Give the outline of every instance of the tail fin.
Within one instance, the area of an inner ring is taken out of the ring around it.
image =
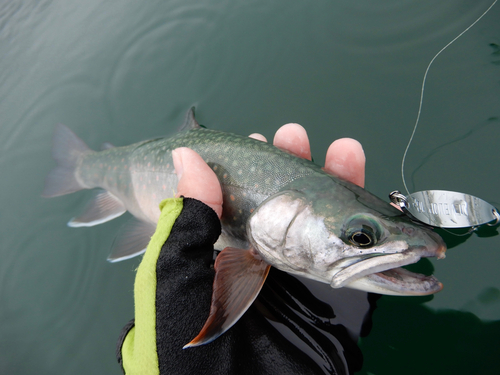
[[[75,173],[76,167],[81,155],[89,151],[88,146],[65,125],[58,124],[53,135],[53,142],[52,155],[58,165],[50,172],[45,181],[45,185],[42,197],[53,197],[71,193],[82,189],[84,187],[76,180]]]

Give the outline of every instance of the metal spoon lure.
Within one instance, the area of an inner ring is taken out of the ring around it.
[[[500,215],[498,211],[495,207],[481,199],[474,196],[462,193],[442,190],[428,190],[416,192],[405,196],[399,191],[390,192],[389,197],[393,203],[400,207],[404,213],[412,219],[434,227],[445,228],[472,228],[473,231],[480,225],[496,226],[500,221]]]
[[[484,17],[497,2],[499,0],[494,0],[492,4],[476,20],[445,46],[435,55],[428,65],[423,78],[418,112],[414,128],[404,153],[401,165],[401,171],[403,184],[408,194],[407,198],[399,191],[393,191],[389,196],[392,202],[401,208],[411,219],[434,227],[445,228],[470,228],[469,232],[476,230],[478,226],[484,225],[495,226],[500,223],[500,215],[495,207],[481,199],[467,194],[456,192],[440,190],[426,190],[410,194],[406,185],[404,174],[404,168],[406,156],[416,131],[419,121],[423,103],[423,97],[427,75],[432,64],[439,55],[471,28]]]

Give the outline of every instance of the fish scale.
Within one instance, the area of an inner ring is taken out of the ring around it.
[[[317,166],[310,162],[293,156],[266,143],[246,137],[224,133],[218,131],[205,129],[193,129],[184,134],[178,136],[173,142],[173,147],[188,147],[197,152],[215,172],[221,184],[223,193],[223,214],[221,218],[225,234],[229,237],[233,237],[245,241],[246,239],[245,226],[249,216],[258,205],[269,196],[276,193],[286,185],[297,179],[317,173]],[[247,172],[253,168],[252,174]]]
[[[196,151],[211,167],[220,166],[215,172],[223,184],[229,184],[253,190],[265,194],[271,194],[277,192],[281,187],[298,178],[314,173],[315,165],[303,159],[299,159],[268,144],[251,138],[201,128],[188,131],[187,133],[179,135],[172,140],[172,148],[187,147]],[[248,170],[255,167],[255,173],[248,174]],[[224,178],[224,173],[229,174]]]

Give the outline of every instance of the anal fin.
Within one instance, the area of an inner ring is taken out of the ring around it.
[[[120,230],[113,244],[111,252],[107,260],[111,262],[116,262],[132,258],[145,252],[147,246],[156,229],[156,225],[154,223],[142,221],[132,218]]]
[[[214,340],[233,326],[246,311],[254,301],[261,289],[269,272],[270,266],[262,260],[258,254],[252,249],[248,250],[226,247],[217,257],[215,264],[215,275],[210,313],[208,318],[200,332],[191,342],[183,347],[187,348],[206,344]]]
[[[83,214],[70,220],[67,225],[73,227],[87,227],[97,225],[113,219],[121,215],[127,211],[121,200],[111,193],[105,190],[97,190],[93,198],[89,202],[85,208]]]

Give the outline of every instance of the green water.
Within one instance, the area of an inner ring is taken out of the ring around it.
[[[65,224],[86,204],[87,191],[50,200],[40,198],[44,179],[54,164],[49,154],[54,124],[65,123],[95,149],[106,140],[118,146],[175,132],[189,106],[196,105],[198,121],[211,128],[245,134],[260,132],[270,138],[281,124],[298,121],[308,129],[315,161],[322,164],[328,144],[336,138],[349,136],[361,141],[367,156],[367,189],[384,198],[393,189],[402,189],[400,162],[416,117],[423,73],[434,55],[472,22],[492,3],[488,1],[431,0],[337,1],[97,1],[29,1],[13,0],[0,3],[0,167],[2,171],[0,229],[0,374],[120,374],[113,350],[121,327],[133,316],[133,272],[140,259],[110,265],[105,261],[115,234],[127,217],[92,228],[70,229]],[[382,297],[373,316],[373,331],[359,343],[365,358],[362,374],[443,374],[498,373],[500,302],[500,238],[495,231],[483,231],[466,238],[446,238],[451,247],[445,260],[431,262],[445,289],[431,299]],[[429,74],[420,126],[408,155],[406,171],[410,190],[439,189],[471,193],[500,207],[498,142],[500,135],[500,8],[497,4],[487,16],[436,60]]]

